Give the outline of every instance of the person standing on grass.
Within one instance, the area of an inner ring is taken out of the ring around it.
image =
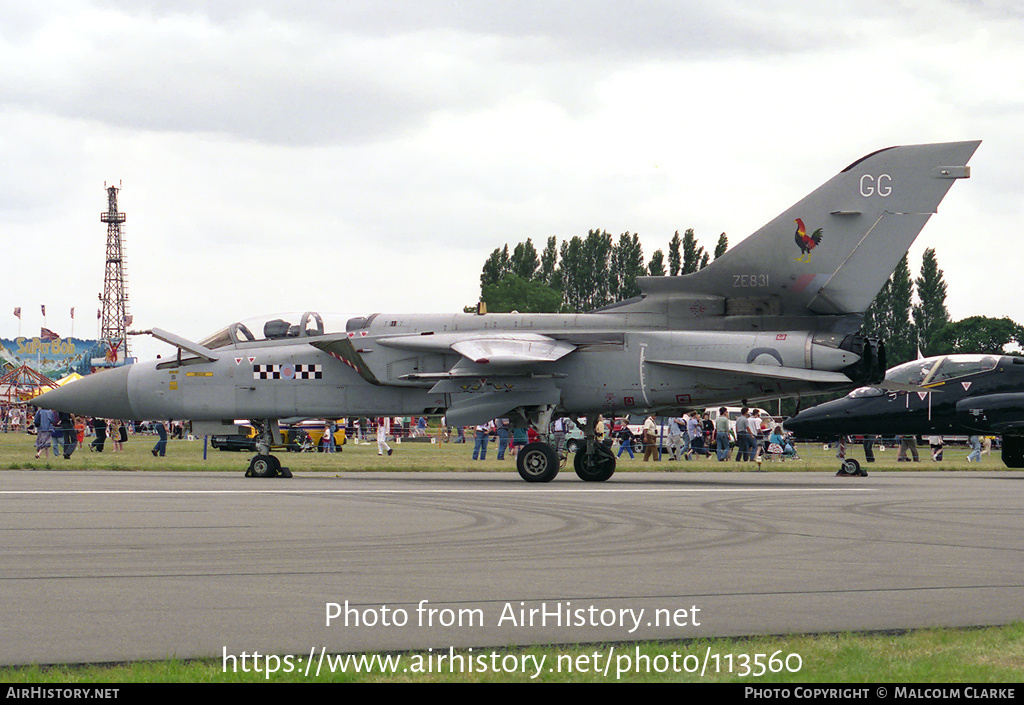
[[[95,452],[103,452],[107,436],[107,424],[105,419],[99,418],[98,417],[93,419],[93,427],[95,437],[90,446]]]
[[[472,460],[485,460],[489,436],[494,429],[493,421],[476,426],[475,435],[475,442]]]
[[[166,453],[167,441],[167,431],[163,421],[156,421],[154,424],[159,440],[151,451],[154,457],[164,457]]]
[[[657,450],[657,426],[654,416],[650,415],[646,420],[643,427],[642,436],[642,440],[644,447],[644,453],[643,462],[649,462]]]
[[[34,416],[34,424],[37,430],[35,446],[36,450],[35,458],[40,458],[40,454],[44,452],[48,460],[52,433],[55,425],[56,413],[46,409],[38,409]]]
[[[377,419],[377,435],[378,455],[381,456],[386,452],[388,456],[392,455],[393,450],[387,442],[387,437],[389,429],[390,417],[381,417]]]

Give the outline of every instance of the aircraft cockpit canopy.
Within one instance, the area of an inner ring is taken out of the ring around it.
[[[999,362],[999,356],[987,355],[950,355],[914,360],[890,369],[884,377],[887,382],[925,386],[937,385],[950,380],[970,376],[995,369]],[[861,398],[888,394],[889,390],[879,387],[861,387],[849,393],[849,398]]]
[[[351,315],[321,314],[314,311],[308,311],[303,313],[273,314],[246,319],[233,323],[202,340],[200,344],[209,349],[214,349],[247,343],[313,337],[344,332],[346,323]]]
[[[863,398],[868,397],[881,396],[887,393],[886,390],[875,387],[862,387],[854,390],[847,395],[848,398]]]
[[[931,385],[992,370],[998,365],[999,357],[991,355],[950,355],[910,361],[889,370],[884,378],[888,381],[912,384]]]

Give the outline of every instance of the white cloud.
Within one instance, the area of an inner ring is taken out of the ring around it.
[[[693,226],[708,249],[724,229],[733,244],[857,157],[884,145],[982,138],[971,181],[957,185],[914,249],[915,269],[923,246],[935,246],[948,278],[953,315],[1008,315],[1024,322],[1024,304],[979,292],[976,281],[1016,281],[1018,229],[1022,220],[1019,129],[1024,110],[1023,18],[1013,3],[851,3],[653,2],[624,5],[608,2],[204,3],[74,2],[6,8],[0,13],[0,61],[12,68],[0,84],[0,194],[4,243],[17,243],[37,265],[16,270],[9,285],[28,315],[40,303],[90,309],[102,282],[104,181],[123,180],[122,209],[128,212],[128,266],[135,321],[200,335],[231,319],[269,310],[457,310],[476,299],[480,266],[490,251],[507,243],[586,234],[589,228],[640,233],[648,257],[677,231]],[[39,269],[60,274],[40,282]]]

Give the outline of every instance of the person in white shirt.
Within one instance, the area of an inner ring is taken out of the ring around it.
[[[669,420],[668,426],[669,438],[669,445],[671,452],[671,460],[677,460],[684,454],[685,450],[684,434],[687,426],[688,419],[688,415],[685,414],[681,417],[673,418]]]
[[[473,460],[483,460],[485,459],[489,435],[494,431],[494,426],[493,422],[487,422],[476,427],[474,452],[473,450]]]
[[[387,436],[390,430],[390,417],[382,417],[378,419],[377,434],[378,455],[382,455],[386,452],[388,456],[392,455],[393,450],[386,441]]]

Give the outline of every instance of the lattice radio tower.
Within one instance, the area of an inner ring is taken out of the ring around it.
[[[125,362],[129,356],[126,329],[131,323],[124,258],[123,237],[123,225],[126,218],[125,213],[118,212],[117,195],[119,187],[105,185],[108,196],[108,209],[100,214],[100,220],[107,224],[106,261],[103,292],[100,296],[101,306],[101,330],[100,337],[106,348],[105,355],[106,365],[116,365]]]

